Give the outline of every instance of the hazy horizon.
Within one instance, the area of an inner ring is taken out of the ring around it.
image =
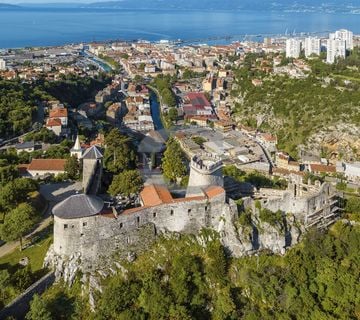
[[[89,0],[21,0],[23,1],[15,0],[8,0],[2,1],[0,0],[0,3],[17,5],[22,4],[44,3],[84,3],[101,2],[108,1],[106,0],[97,0],[93,1]]]

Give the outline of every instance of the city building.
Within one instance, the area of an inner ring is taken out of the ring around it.
[[[327,40],[327,63],[331,64],[335,62],[336,58],[345,58],[346,56],[346,40],[336,39],[331,38]]]
[[[289,58],[299,58],[301,51],[301,40],[295,38],[291,38],[286,40],[286,57]]]
[[[65,159],[32,159],[31,163],[28,165],[27,170],[29,174],[33,177],[42,177],[48,174],[52,174],[56,176],[65,173],[65,165],[67,160]]]
[[[305,54],[306,57],[309,57],[314,54],[316,55],[320,55],[321,49],[321,42],[319,38],[315,37],[306,37],[305,40],[304,44]]]
[[[50,119],[60,119],[61,123],[63,126],[67,126],[68,122],[68,111],[66,108],[60,107],[62,108],[55,108],[50,111],[49,116]]]
[[[0,71],[6,70],[6,61],[2,59],[0,59]]]
[[[28,141],[26,142],[20,143],[15,145],[15,148],[17,152],[17,154],[20,154],[22,152],[26,152],[30,153],[38,149],[41,149],[41,145],[36,145],[34,141]]]
[[[355,183],[359,183],[360,181],[360,162],[347,163],[345,162],[338,162],[336,165],[336,172],[339,173],[344,174],[345,177],[350,181]]]
[[[62,124],[60,119],[58,118],[51,118],[47,120],[46,124],[46,128],[49,130],[53,131],[56,134],[54,135],[60,136],[62,132]]]
[[[353,41],[353,32],[350,31],[345,29],[342,29],[335,32],[336,33],[331,33],[329,36],[330,39],[339,39],[345,41],[346,46],[346,50],[353,50],[354,46]]]

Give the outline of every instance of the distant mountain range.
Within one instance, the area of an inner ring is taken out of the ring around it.
[[[187,0],[120,0],[116,1],[106,1],[90,3],[63,3],[33,4],[23,3],[18,6],[25,7],[38,7],[81,8],[123,9],[139,9],[169,10],[173,9],[192,10],[266,10],[287,11],[310,12],[345,12],[360,13],[360,5],[359,0],[345,0],[341,1],[335,0],[249,0],[193,0],[195,1]],[[17,6],[6,4],[0,4],[0,8],[17,8]]]
[[[337,11],[349,11],[355,8],[359,9],[360,5],[359,1],[344,0],[343,2],[332,0],[333,1],[315,0],[274,0],[206,0],[198,0],[194,1],[186,0],[140,0],[136,1],[132,0],[123,0],[119,1],[96,2],[88,5],[86,7],[107,8],[152,9],[196,9],[200,10],[204,9],[223,10],[232,10],[236,9],[251,10],[257,9],[260,10],[283,10],[306,11],[329,11],[333,10]]]

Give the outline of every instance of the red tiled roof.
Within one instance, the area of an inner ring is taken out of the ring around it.
[[[225,191],[222,187],[216,186],[211,186],[205,190],[205,192],[208,198],[212,198],[225,193]]]
[[[210,107],[211,105],[203,93],[193,92],[187,94],[187,97],[190,102],[194,107],[199,106],[206,106]]]
[[[58,118],[51,118],[47,120],[46,126],[48,127],[52,127],[61,126],[62,124],[61,120]]]
[[[56,108],[58,109],[54,109],[50,111],[49,117],[51,118],[55,118],[68,117],[68,110],[65,108]]]
[[[304,172],[289,170],[276,167],[278,168],[273,168],[272,171],[273,175],[277,176],[278,175],[284,175],[295,174],[300,176],[304,176],[305,174]]]
[[[159,205],[165,203],[169,203],[173,202],[173,199],[168,189],[165,187],[157,185],[152,185],[148,186],[145,186],[141,193],[140,192],[140,196],[144,204],[144,206],[154,206]]]
[[[317,164],[310,164],[311,171],[314,172],[332,173],[336,173],[336,166],[327,165]]]
[[[32,159],[32,160],[28,167],[28,171],[56,171],[64,171],[65,163],[66,163],[66,159]]]

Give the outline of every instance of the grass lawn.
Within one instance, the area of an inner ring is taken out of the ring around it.
[[[32,272],[38,271],[42,269],[43,261],[47,251],[52,242],[52,224],[49,227],[43,230],[34,236],[34,243],[22,251],[17,248],[13,252],[6,255],[0,259],[0,269],[7,269],[16,266],[22,258],[27,257],[29,258],[29,264]]]

